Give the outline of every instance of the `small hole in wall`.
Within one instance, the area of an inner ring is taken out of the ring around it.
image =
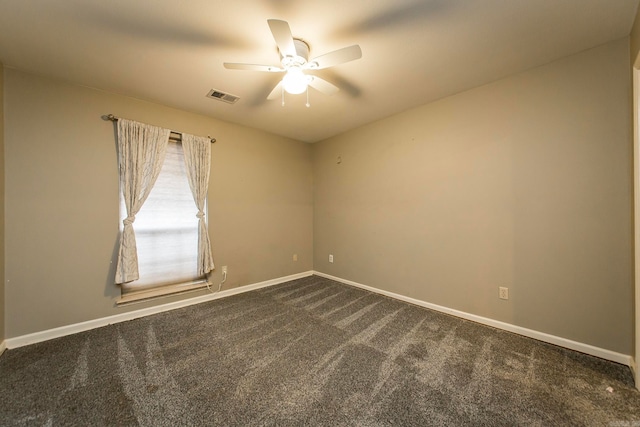
[[[341,156],[338,156],[337,158],[337,162],[335,163],[340,164],[341,164],[342,161]]]

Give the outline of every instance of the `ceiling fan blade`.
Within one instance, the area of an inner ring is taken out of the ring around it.
[[[286,56],[291,56],[293,57],[297,55],[291,31],[288,23],[285,21],[273,19],[269,19],[268,23],[275,41],[283,57]]]
[[[280,81],[274,88],[271,92],[267,97],[268,100],[271,100],[276,99],[281,96],[282,96],[282,82]]]
[[[275,66],[261,65],[255,64],[233,63],[223,63],[224,67],[228,69],[245,70],[253,71],[274,72],[281,72],[285,71],[283,68]]]
[[[308,76],[310,77],[308,85],[326,95],[332,95],[338,92],[339,88],[331,83],[327,81],[316,76]]]
[[[361,58],[362,56],[362,52],[359,45],[354,45],[327,53],[311,60],[305,68],[314,69],[321,69],[344,63]]]

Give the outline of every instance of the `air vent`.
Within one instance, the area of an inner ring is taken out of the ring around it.
[[[234,95],[228,94],[221,91],[215,89],[211,89],[207,95],[207,97],[218,100],[228,103],[232,104],[236,103],[239,99],[239,97]]]

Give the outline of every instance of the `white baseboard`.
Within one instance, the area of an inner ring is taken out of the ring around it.
[[[632,361],[632,356],[615,352],[597,347],[529,329],[503,322],[438,305],[419,300],[391,292],[382,290],[355,282],[316,271],[313,274],[346,284],[413,304],[458,317],[535,339],[570,349],[629,366],[631,367]]]
[[[101,318],[64,326],[43,331],[7,339],[0,345],[11,349],[89,330],[146,316],[176,309],[238,294],[310,276],[314,273],[311,271],[300,273],[231,289],[219,292],[160,305]]]
[[[96,328],[155,314],[234,295],[310,276],[313,274],[376,293],[465,319],[539,340],[629,366],[636,380],[636,386],[640,385],[637,380],[637,366],[634,359],[630,356],[593,346],[507,323],[445,307],[379,289],[316,271],[305,272],[261,282],[206,295],[106,317],[69,325],[12,338],[0,342],[0,355],[6,348],[11,349]]]

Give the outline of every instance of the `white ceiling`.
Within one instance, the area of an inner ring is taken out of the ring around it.
[[[483,84],[628,35],[640,0],[244,0],[0,0],[0,62],[10,67],[152,101],[304,141],[315,142],[384,117]],[[279,54],[267,24],[269,18],[288,20],[294,36],[309,43],[312,57],[354,44],[362,46],[362,59],[315,72],[341,89],[337,94],[328,97],[310,88],[311,108],[305,108],[305,95],[287,95],[285,108],[277,101],[266,101],[266,97],[279,79],[277,74],[224,69],[223,61],[279,65]],[[212,87],[241,97],[234,106],[204,97]]]

